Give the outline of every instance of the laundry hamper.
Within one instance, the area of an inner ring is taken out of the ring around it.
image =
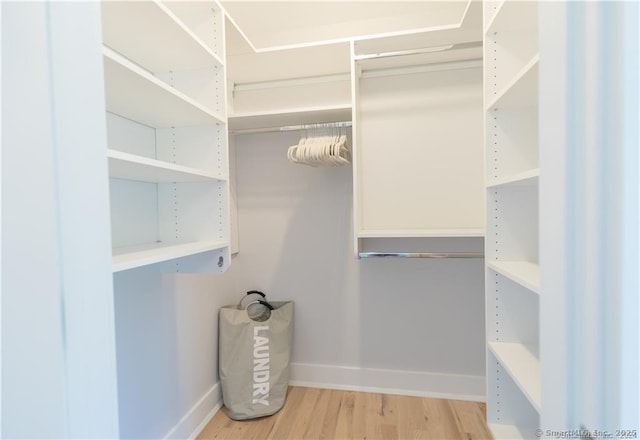
[[[293,302],[271,302],[269,305],[272,309],[267,319],[260,321],[250,319],[247,310],[241,309],[234,305],[222,307],[219,312],[219,372],[223,401],[227,415],[234,420],[241,420],[267,416],[275,413],[283,407],[287,395],[293,330],[293,316],[294,306]]]

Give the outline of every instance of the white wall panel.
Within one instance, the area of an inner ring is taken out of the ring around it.
[[[416,231],[461,230],[481,230],[484,226],[483,190],[482,107],[482,78],[480,69],[461,70],[377,77],[360,80],[358,157],[360,210],[359,231],[412,230]]]
[[[2,4],[3,111],[2,156],[4,186],[2,194],[3,221],[2,230],[2,433],[2,438],[113,438],[117,436],[118,426],[114,326],[109,244],[106,139],[100,46],[99,6],[94,3],[28,3],[10,2]]]

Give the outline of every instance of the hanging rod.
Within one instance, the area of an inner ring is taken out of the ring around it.
[[[252,134],[274,132],[281,132],[305,130],[324,128],[333,128],[352,127],[352,121],[343,121],[341,122],[318,123],[310,124],[292,125],[286,126],[243,129],[230,130],[229,134],[235,135],[246,134]]]
[[[473,252],[449,253],[433,253],[411,252],[362,252],[358,253],[358,259],[365,258],[393,257],[408,258],[430,258],[437,259],[460,258],[484,258],[484,254],[480,252],[477,253]]]
[[[330,83],[342,81],[347,82],[351,79],[350,73],[345,73],[343,74],[333,74],[307,77],[276,80],[241,83],[234,84],[232,91],[234,95],[237,92],[257,90],[262,90],[272,88],[283,88],[303,85]]]
[[[480,47],[482,47],[482,41],[477,42],[461,43],[432,47],[395,51],[358,55],[354,56],[354,61],[361,61],[365,60],[385,58],[434,53],[452,50],[456,50]]]
[[[442,71],[449,71],[476,68],[480,68],[483,66],[483,62],[482,58],[466,60],[424,64],[419,65],[398,67],[362,70],[359,78],[373,78],[398,75],[404,75],[416,73],[420,73]]]

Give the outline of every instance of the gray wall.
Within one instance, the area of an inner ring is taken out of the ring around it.
[[[351,245],[352,176],[350,168],[312,168],[287,162],[286,147],[298,142],[298,133],[238,136],[235,141],[237,168],[237,195],[239,226],[239,254],[224,275],[163,274],[154,265],[146,269],[122,272],[115,276],[120,424],[122,437],[155,438],[172,433],[186,415],[217,387],[217,311],[220,306],[237,302],[246,290],[261,289],[273,300],[295,300],[294,364],[318,365],[325,369],[344,367],[484,377],[483,260],[356,260]],[[442,250],[482,250],[482,241],[440,241],[434,244]],[[399,240],[388,245],[397,247],[420,246],[413,241]]]
[[[211,409],[218,396],[217,377],[217,314],[220,307],[237,301],[238,295],[234,283],[235,265],[224,275],[180,274],[163,274],[159,265],[117,273],[114,278],[120,427],[120,435],[124,438],[163,438],[173,430],[185,428],[187,432],[176,432],[176,437],[187,437],[193,430],[188,421],[181,423],[181,419],[193,411],[195,423],[199,423]]]
[[[258,287],[275,299],[291,299],[297,302],[293,361],[299,363],[422,371],[448,374],[484,376],[484,311],[483,260],[475,260],[357,260],[352,253],[351,221],[352,199],[352,176],[350,167],[330,168],[314,168],[289,163],[286,158],[287,147],[298,142],[300,133],[276,133],[236,137],[237,180],[240,240],[240,254],[236,268],[242,276],[238,281],[239,291]],[[444,240],[434,244],[441,249],[482,251],[482,240]],[[393,242],[389,246],[413,245]]]

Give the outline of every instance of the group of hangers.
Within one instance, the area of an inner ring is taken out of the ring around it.
[[[289,161],[314,167],[319,166],[336,166],[349,165],[351,162],[350,153],[347,141],[347,132],[345,127],[325,126],[311,128],[306,130],[306,136],[301,138],[298,144],[293,146],[289,147],[287,155]]]

